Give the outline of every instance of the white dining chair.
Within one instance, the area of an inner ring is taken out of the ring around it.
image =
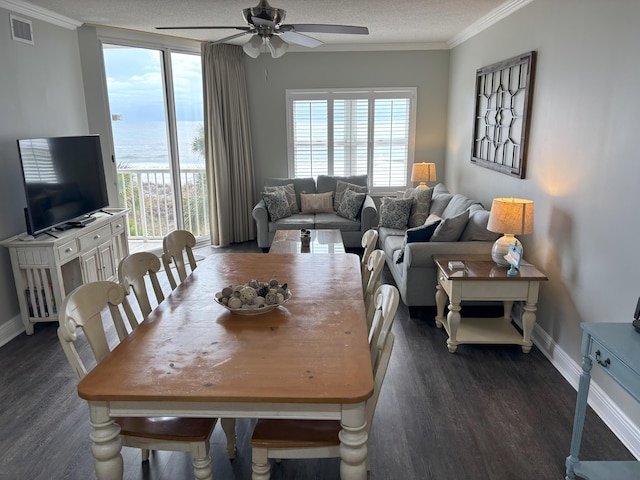
[[[375,371],[382,350],[395,320],[397,310],[399,303],[400,295],[398,290],[395,286],[387,284],[382,284],[377,288],[374,298],[375,306],[373,318],[371,327],[369,331],[369,340],[372,365]]]
[[[367,263],[370,256],[377,244],[378,236],[378,231],[374,229],[369,229],[364,233],[362,238],[361,245],[363,249],[363,254],[361,260],[361,269],[362,281],[363,289],[365,289],[368,281],[368,276]]]
[[[373,251],[369,257],[367,264],[368,280],[363,292],[366,314],[368,328],[370,329],[375,307],[374,295],[380,284],[380,279],[385,260],[384,252],[379,249]]]
[[[161,267],[160,259],[156,255],[149,252],[138,252],[129,255],[122,259],[118,267],[118,275],[120,283],[124,288],[128,295],[132,292],[136,299],[143,320],[153,309],[148,290],[148,283],[150,283],[155,295],[155,305],[159,305],[165,298],[164,293],[160,285],[157,274]],[[130,318],[136,318],[132,311],[127,313]],[[125,304],[125,309],[129,305]]]
[[[79,355],[75,344],[78,338],[78,329],[83,332],[97,363],[103,360],[110,352],[110,345],[104,328],[102,315],[109,316],[117,329],[124,329],[124,322],[119,308],[125,300],[125,290],[121,285],[110,281],[99,281],[82,285],[69,294],[63,301],[60,311],[58,337],[64,352],[79,382],[88,372],[87,368]],[[119,417],[114,420],[121,427],[120,435],[124,446],[143,449],[143,463],[149,459],[145,452],[152,450],[161,450],[190,452],[194,469],[195,478],[199,480],[212,480],[211,460],[209,455],[210,437],[216,424],[217,418],[143,417]],[[235,434],[227,435],[227,449],[231,459],[235,454]],[[233,431],[225,428],[225,433]]]
[[[331,458],[340,456],[340,444],[339,433],[341,429],[340,421],[336,420],[261,419],[260,419],[259,418],[254,429],[251,441],[252,451],[252,480],[270,480],[270,459]],[[370,433],[377,402],[386,373],[394,342],[394,333],[388,333],[374,370],[374,393],[366,402],[365,410],[367,423],[366,428],[368,435]]]
[[[185,255],[189,266],[192,272],[197,266],[196,261],[192,250],[195,246],[196,241],[192,233],[186,230],[176,230],[166,235],[163,239],[163,249],[162,260],[171,288],[174,289],[178,286],[171,268],[171,263],[175,265],[178,276],[181,284],[186,278],[188,273],[186,268]]]

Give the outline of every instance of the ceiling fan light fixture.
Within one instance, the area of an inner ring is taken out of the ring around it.
[[[267,44],[268,48],[273,58],[278,58],[285,54],[289,47],[289,44],[277,36],[272,36],[268,39]]]
[[[243,50],[246,54],[252,58],[257,58],[261,52],[261,48],[263,44],[263,38],[259,35],[254,35],[248,42],[243,45]]]

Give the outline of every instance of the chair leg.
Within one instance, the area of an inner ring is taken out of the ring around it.
[[[226,436],[227,442],[227,451],[229,459],[232,460],[235,458],[236,452],[236,442],[235,419],[233,418],[221,418],[220,421],[223,430]]]
[[[194,469],[195,480],[213,480],[211,462],[209,455],[199,458],[193,458],[192,462]]]
[[[141,449],[141,454],[142,462],[148,462],[149,460],[149,458],[150,450],[146,449]]]
[[[252,480],[270,480],[270,465],[268,457],[268,450],[263,448],[258,448],[252,447]]]

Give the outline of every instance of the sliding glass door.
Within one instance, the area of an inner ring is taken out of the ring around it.
[[[116,164],[117,168],[120,206],[131,209],[129,216],[129,236],[132,241],[155,242],[174,229],[188,229],[198,238],[205,238],[209,236],[203,139],[202,73],[199,55],[168,50],[109,44],[104,43],[103,51]]]

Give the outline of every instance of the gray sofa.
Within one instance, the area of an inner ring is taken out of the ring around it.
[[[297,213],[285,218],[272,221],[269,215],[264,199],[260,200],[252,211],[252,215],[256,222],[258,246],[264,250],[269,248],[277,230],[322,229],[339,229],[342,234],[344,247],[351,248],[361,247],[362,235],[369,229],[377,226],[378,213],[373,199],[367,194],[359,214],[354,221],[343,217],[334,212],[305,214]],[[267,178],[264,183],[264,187],[281,186],[293,183],[298,204],[301,205],[300,193],[304,192],[308,194],[335,192],[339,180],[352,184],[367,187],[367,175],[342,177],[321,175],[317,177],[317,182],[312,178],[293,178],[289,179],[273,178]]]
[[[486,229],[489,213],[480,202],[472,200],[461,194],[451,195],[443,184],[439,184],[434,188],[429,213],[444,218],[452,218],[469,209],[469,218],[458,241],[432,242],[432,241],[409,243],[405,244],[405,229],[379,227],[379,247],[385,252],[385,259],[400,292],[402,300],[409,307],[411,316],[416,316],[416,306],[434,306],[437,281],[437,269],[432,259],[433,255],[450,254],[486,254],[490,259],[492,245],[500,235]],[[404,255],[401,263],[396,263],[403,249],[404,244]]]

